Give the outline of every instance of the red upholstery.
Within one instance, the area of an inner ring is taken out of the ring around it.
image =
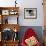
[[[26,46],[25,39],[29,39],[27,38],[34,36],[36,37],[37,36],[33,29],[31,28],[27,29],[27,31],[25,33],[24,37],[22,39],[21,45],[24,46]],[[39,42],[34,46],[41,46]]]

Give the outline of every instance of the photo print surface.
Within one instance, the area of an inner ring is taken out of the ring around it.
[[[37,8],[24,8],[24,18],[27,19],[36,19],[37,17]]]

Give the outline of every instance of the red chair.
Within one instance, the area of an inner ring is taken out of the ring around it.
[[[28,28],[26,32],[25,33],[24,37],[22,39],[21,46],[27,46],[27,43],[26,45],[25,40],[33,36],[37,39],[37,35],[36,34],[32,28]],[[36,45],[34,46],[41,46],[41,45],[38,40],[36,41],[38,41]]]

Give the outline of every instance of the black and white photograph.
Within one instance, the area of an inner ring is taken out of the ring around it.
[[[37,17],[37,8],[24,8],[24,18],[27,19],[36,19]]]

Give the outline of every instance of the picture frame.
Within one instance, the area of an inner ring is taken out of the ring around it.
[[[9,10],[2,10],[2,15],[9,15]]]
[[[37,17],[37,8],[24,8],[24,19],[36,19]]]

